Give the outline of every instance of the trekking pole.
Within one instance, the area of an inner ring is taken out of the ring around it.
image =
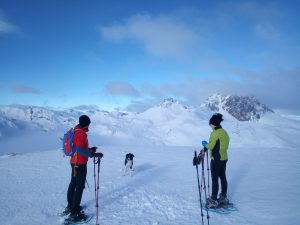
[[[208,160],[208,149],[206,152],[207,169],[208,179],[208,196],[210,196],[210,178],[209,180],[210,176],[210,173],[209,172],[210,168]]]
[[[202,164],[202,180],[204,187],[205,199],[207,199],[207,194],[205,180],[204,165],[204,158],[205,154],[202,155],[204,156],[200,159]],[[206,209],[206,213],[208,224],[209,225],[209,217],[210,219],[207,207],[205,207]]]
[[[97,159],[98,168],[97,179],[97,186],[96,201],[96,225],[97,225],[101,224],[98,222],[99,218],[99,203],[98,205],[99,201],[99,182],[100,166],[101,159],[99,156]]]
[[[96,200],[97,202],[96,197],[96,171],[95,167],[96,163],[95,156],[93,157],[94,167],[94,186],[95,200],[95,207],[96,205]]]
[[[202,225],[204,225],[203,215],[204,217],[203,211],[202,200],[201,195],[201,191],[199,177],[198,166],[198,162],[197,162],[194,164],[196,167],[197,177],[198,185],[198,189],[200,201],[201,217],[202,221]],[[197,159],[196,161],[198,161],[197,157],[197,152],[195,149],[194,154],[194,159]]]

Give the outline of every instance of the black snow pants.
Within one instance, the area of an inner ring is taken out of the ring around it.
[[[68,188],[67,197],[68,205],[71,206],[71,213],[75,214],[80,212],[80,205],[83,192],[83,191],[85,187],[85,183],[87,172],[87,166],[86,164],[82,165],[77,165],[71,164],[72,169],[71,180]]]
[[[220,178],[221,182],[221,195],[224,197],[228,196],[227,195],[227,187],[226,170],[226,166],[227,160],[222,161],[220,160],[211,160],[211,168],[212,186],[212,197],[213,199],[217,199],[217,197],[219,189],[218,179]]]

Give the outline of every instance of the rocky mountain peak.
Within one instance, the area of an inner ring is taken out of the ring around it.
[[[272,112],[273,114],[273,110],[269,109],[266,105],[261,103],[253,96],[246,96],[228,95],[224,95],[217,94],[210,96],[204,103],[206,107],[215,112],[218,112],[222,110],[228,111],[227,112],[238,120],[241,121],[252,121],[259,120],[264,113]]]
[[[164,108],[168,108],[172,107],[177,106],[184,109],[188,109],[189,108],[183,105],[177,100],[173,98],[165,98],[160,104],[159,106]]]
[[[160,105],[161,106],[168,107],[174,104],[176,104],[176,105],[180,104],[178,101],[172,98],[167,98],[163,99],[163,100]]]

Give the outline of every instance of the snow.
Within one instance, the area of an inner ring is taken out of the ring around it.
[[[162,104],[151,108],[143,113],[124,113],[95,110],[89,114],[92,121],[89,134],[89,142],[91,146],[98,146],[104,157],[101,162],[100,181],[100,225],[187,225],[201,224],[201,220],[196,172],[192,165],[193,153],[196,148],[199,152],[201,140],[208,139],[211,131],[207,124],[212,112],[202,109],[184,107],[177,102],[167,101]],[[266,114],[257,121],[238,121],[227,113],[222,111],[225,119],[222,124],[230,136],[229,160],[227,165],[228,197],[237,206],[238,211],[225,215],[210,213],[210,224],[235,225],[278,224],[291,225],[300,224],[300,203],[298,199],[300,195],[300,154],[299,147],[300,127],[299,112],[278,111]],[[0,117],[0,225],[20,225],[61,224],[59,213],[66,207],[66,195],[71,173],[69,159],[63,155],[60,149],[61,143],[59,139],[71,124],[75,126],[80,112],[75,110],[49,112],[43,109],[34,109],[33,120],[28,119],[30,108],[26,107],[24,112],[20,108],[2,107]],[[88,164],[88,174],[87,179],[89,186],[84,191],[82,202],[88,214],[95,215],[95,205],[93,163],[91,159]],[[135,155],[133,176],[123,176],[125,154],[131,152]],[[89,223],[95,225],[95,216]],[[8,116],[14,115],[18,120]]]
[[[194,148],[190,147],[144,146],[102,146],[100,150],[104,153],[100,169],[100,224],[107,225],[150,225],[201,224],[198,190],[195,167],[192,166],[192,161]],[[227,165],[228,187],[228,195],[230,199],[238,207],[238,211],[225,215],[210,213],[210,224],[236,225],[245,224],[279,224],[292,225],[300,223],[300,203],[297,199],[300,194],[300,152],[295,148],[263,148],[254,145],[248,148],[231,147],[229,151],[229,160]],[[71,173],[68,158],[62,156],[61,150],[53,150],[13,155],[1,155],[0,160],[0,223],[4,225],[16,224],[20,225],[24,224],[61,224],[59,214],[66,205],[66,193]],[[93,162],[89,159],[87,180],[90,186],[84,190],[82,204],[87,206],[86,212],[95,216],[95,204],[93,170]],[[125,154],[129,152],[135,153],[133,176],[123,176],[122,170]],[[95,224],[95,217],[88,223]]]
[[[78,121],[78,117],[83,114],[88,114],[92,121],[90,128],[90,136],[100,145],[138,145],[142,146],[155,145],[180,146],[193,146],[197,145],[202,137],[208,137],[210,132],[208,128],[208,121],[212,113],[208,108],[202,107],[187,107],[172,99],[166,99],[162,104],[152,107],[142,113],[133,113],[109,112],[97,109],[95,106],[85,108],[84,106],[63,110],[54,110],[47,108],[28,106],[0,106],[0,154],[15,152],[25,152],[22,150],[26,145],[31,151],[48,150],[57,147],[57,142],[64,132],[74,126]],[[260,115],[260,120],[248,121],[239,121],[225,110],[221,109],[224,119],[223,124],[231,136],[231,146],[246,147],[255,142],[262,147],[268,147],[272,146],[281,147],[289,146],[294,147],[298,146],[297,138],[293,138],[300,134],[300,127],[299,112],[278,111],[274,113],[268,111]],[[35,143],[28,146],[28,143]],[[97,140],[102,140],[99,144]]]

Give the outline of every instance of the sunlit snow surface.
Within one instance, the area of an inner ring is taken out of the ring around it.
[[[211,131],[207,123],[212,112],[204,111],[191,111],[176,105],[169,108],[154,107],[142,114],[122,116],[99,112],[93,113],[89,136],[90,147],[96,145],[104,155],[101,163],[100,180],[100,225],[190,225],[201,224],[201,215],[200,211],[196,170],[192,165],[192,161],[195,148],[199,151],[201,140],[208,139]],[[299,114],[281,113],[267,114],[258,121],[239,122],[222,111],[225,119],[222,125],[230,135],[229,160],[227,166],[228,188],[228,198],[237,206],[238,211],[225,215],[210,213],[210,225],[293,225],[300,224],[300,148],[300,125]],[[18,128],[8,127],[10,123],[6,121],[0,131],[0,225],[22,225],[61,224],[60,214],[66,205],[66,194],[71,172],[68,158],[62,156],[60,138],[67,128],[54,121],[61,119],[57,114],[49,126],[44,124],[31,126],[30,123],[18,124]],[[91,159],[88,164],[88,186],[84,191],[82,201],[87,213],[94,216],[88,224],[95,224],[95,206],[93,163]],[[131,152],[135,155],[133,176],[123,176],[125,154]],[[40,126],[47,129],[43,131],[36,129]]]
[[[102,146],[100,150],[104,153],[100,169],[100,224],[107,225],[152,225],[156,224],[165,225],[188,225],[201,224],[200,211],[196,171],[192,164],[193,153],[194,149],[190,147],[154,147]],[[279,224],[292,225],[300,223],[300,202],[298,198],[300,194],[300,150],[295,148],[262,148],[254,145],[250,147],[232,147],[229,151],[229,160],[227,165],[228,187],[228,198],[238,206],[238,211],[225,215],[210,213],[210,224],[237,225],[259,224],[270,225]],[[49,151],[11,155],[1,155],[0,160],[0,220],[3,225],[15,224],[20,225],[61,224],[59,214],[66,205],[66,193],[71,173],[68,158],[64,158],[60,150]],[[88,164],[88,175],[87,180],[90,186],[84,190],[82,204],[87,206],[86,213],[95,215],[95,206],[93,167],[93,162],[91,159]],[[129,152],[135,153],[133,176],[124,176],[122,171],[125,154]],[[88,223],[95,224],[95,218]]]

